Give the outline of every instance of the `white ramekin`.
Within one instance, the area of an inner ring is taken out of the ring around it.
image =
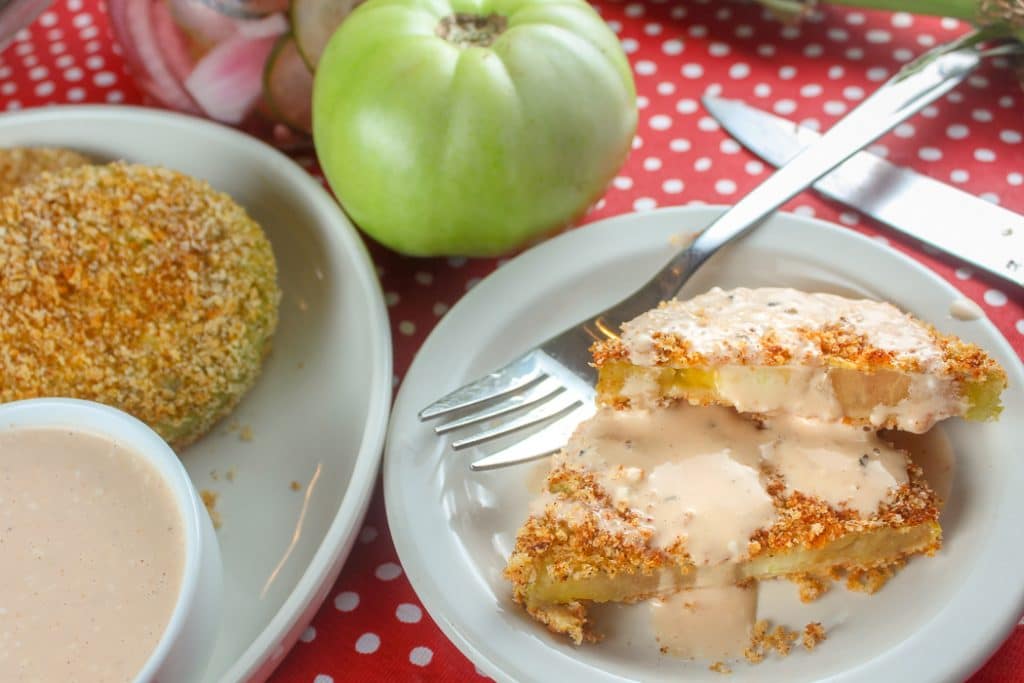
[[[176,454],[155,432],[139,420],[119,410],[93,402],[61,398],[42,398],[0,404],[0,432],[21,428],[58,427],[103,436],[134,452],[149,462],[160,472],[173,494],[183,521],[185,562],[181,586],[172,616],[154,650],[134,679],[135,683],[166,682],[188,682],[198,680],[207,665],[219,628],[223,582],[220,553],[212,524],[198,494]]]

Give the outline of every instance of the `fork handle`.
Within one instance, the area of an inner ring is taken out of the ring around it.
[[[981,55],[973,44],[953,50],[941,45],[899,72],[836,124],[817,141],[777,171],[708,226],[687,248],[680,251],[647,283],[634,294],[592,320],[597,332],[617,328],[620,323],[633,318],[674,296],[694,272],[721,247],[745,234],[776,209],[894,126],[958,85],[981,62]]]

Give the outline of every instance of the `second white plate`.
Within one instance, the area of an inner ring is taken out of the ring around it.
[[[544,463],[482,473],[470,473],[467,463],[481,452],[455,453],[415,416],[418,410],[444,393],[507,362],[536,343],[627,295],[662,264],[674,249],[671,238],[706,226],[722,208],[688,207],[617,217],[565,234],[516,257],[478,285],[451,310],[427,340],[405,378],[392,415],[384,467],[388,519],[403,566],[423,604],[452,641],[484,671],[500,680],[618,681],[723,680],[703,662],[689,662],[661,655],[645,622],[634,608],[617,608],[601,644],[576,647],[548,633],[512,602],[502,571]],[[795,627],[818,619],[830,630],[828,640],[813,653],[799,652],[752,667],[738,664],[729,680],[788,681],[961,681],[979,666],[1015,624],[1024,605],[1024,545],[1020,545],[1019,524],[1024,517],[1024,468],[1016,443],[1022,428],[1024,370],[1009,345],[986,319],[966,323],[949,317],[949,306],[959,295],[948,283],[882,244],[820,221],[780,213],[740,243],[713,258],[683,290],[683,297],[717,286],[785,286],[886,299],[947,331],[982,345],[1004,365],[1011,379],[1002,420],[992,425],[950,421],[945,429],[958,455],[953,491],[942,518],[946,545],[935,558],[914,560],[876,596],[849,593],[839,585],[818,602],[803,606],[787,581],[762,585],[761,614]]]

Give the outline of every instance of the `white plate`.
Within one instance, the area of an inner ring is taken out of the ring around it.
[[[263,680],[290,647],[322,601],[352,546],[375,483],[391,391],[391,346],[386,314],[375,272],[358,235],[328,194],[298,165],[258,140],[218,125],[190,117],[136,108],[83,106],[43,109],[0,116],[0,146],[55,145],[71,147],[97,157],[164,165],[208,180],[213,186],[232,195],[266,229],[276,255],[283,298],[273,350],[256,385],[231,417],[181,455],[196,486],[219,491],[223,526],[218,532],[225,568],[225,615],[206,681]],[[243,442],[230,423],[251,426],[252,440]],[[300,482],[302,491],[290,490],[291,481]],[[230,483],[224,476],[230,469],[236,474]]]
[[[721,208],[692,207],[621,216],[568,233],[518,256],[475,287],[448,313],[425,343],[406,376],[393,411],[384,464],[387,517],[405,571],[428,611],[454,643],[484,671],[502,681],[725,680],[702,664],[661,656],[636,607],[613,609],[632,628],[606,626],[607,640],[577,648],[549,634],[510,601],[510,587],[501,574],[518,526],[525,519],[529,484],[539,479],[538,464],[472,474],[466,464],[480,453],[454,454],[415,417],[418,410],[442,394],[506,362],[539,341],[629,293],[669,257],[671,236],[706,226]],[[946,430],[958,454],[953,493],[943,515],[946,544],[935,558],[914,560],[876,596],[850,593],[839,585],[818,602],[803,606],[787,581],[763,584],[761,613],[794,627],[820,619],[829,630],[828,640],[812,653],[797,651],[785,659],[770,659],[755,667],[736,665],[730,680],[787,681],[960,681],[977,668],[1015,624],[1024,605],[1024,548],[1019,530],[1024,519],[1024,465],[1019,452],[1024,372],[1012,349],[988,321],[960,322],[948,316],[956,291],[930,272],[879,243],[820,221],[779,214],[737,246],[714,257],[683,290],[685,297],[714,287],[775,285],[869,295],[890,300],[945,330],[981,344],[1007,368],[1012,389],[1005,393],[1003,420],[990,425],[951,421]]]

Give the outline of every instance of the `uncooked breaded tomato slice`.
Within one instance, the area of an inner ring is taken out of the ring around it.
[[[45,172],[56,172],[92,163],[88,158],[77,152],[66,148],[34,147],[18,147],[14,148],[0,149],[0,196],[5,196],[18,187],[32,181]]]
[[[65,396],[92,400],[122,408],[150,425],[177,450],[191,443],[231,410],[256,380],[277,322],[279,298],[274,255],[262,228],[233,200],[201,180],[166,169],[117,163],[103,166],[86,166],[46,175],[0,199],[0,402],[44,396]]]

